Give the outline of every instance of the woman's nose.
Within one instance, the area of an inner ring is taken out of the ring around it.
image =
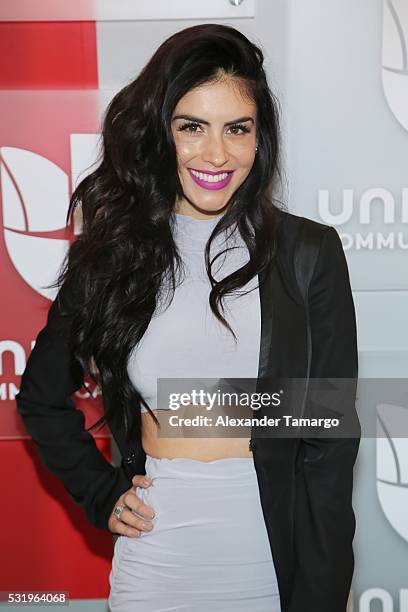
[[[215,166],[219,166],[224,164],[228,161],[229,157],[225,144],[222,138],[210,138],[205,145],[203,150],[202,155],[203,160],[214,165]]]

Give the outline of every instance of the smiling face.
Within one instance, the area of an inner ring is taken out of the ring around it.
[[[176,202],[176,212],[202,219],[221,214],[233,194],[248,176],[254,163],[256,142],[256,104],[248,99],[237,81],[230,77],[221,80],[203,84],[184,95],[179,101],[172,115],[172,132],[176,148],[179,176],[185,197]]]

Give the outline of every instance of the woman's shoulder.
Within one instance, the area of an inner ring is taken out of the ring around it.
[[[295,300],[301,303],[302,297],[298,290],[295,267],[295,261],[296,245],[302,234],[307,236],[311,239],[316,242],[318,250],[326,232],[330,230],[331,226],[314,220],[308,217],[302,216],[280,209],[279,213],[281,220],[279,231],[278,247],[277,252],[277,263],[286,288]]]
[[[306,226],[322,237],[323,235],[331,226],[328,225],[310,218],[292,213],[284,209],[279,209],[279,215],[281,219],[281,230],[282,238],[287,241],[291,241],[295,242],[299,232],[302,227]]]
[[[283,209],[279,209],[278,215],[280,218],[278,252],[281,259],[288,259],[292,260],[297,241],[301,234],[310,236],[319,243],[327,231],[331,229],[331,226],[307,217],[295,214]]]

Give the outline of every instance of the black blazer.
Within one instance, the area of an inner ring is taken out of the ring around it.
[[[282,612],[345,612],[354,568],[353,541],[355,529],[355,518],[352,506],[353,469],[359,446],[360,436],[344,438],[283,438],[257,437],[254,427],[251,432],[252,448],[264,517],[278,580]],[[296,280],[293,262],[296,239],[302,222],[313,224],[320,235],[320,249],[309,292],[309,302],[313,351],[310,378],[327,377],[357,379],[358,365],[355,313],[346,260],[340,238],[335,228],[284,211],[276,265],[260,278],[261,332],[258,379],[305,378],[307,370],[306,311]],[[21,380],[20,390],[16,397],[17,408],[45,466],[62,480],[72,499],[83,507],[89,520],[95,527],[106,529],[109,517],[119,496],[132,486],[131,479],[136,473],[145,474],[145,455],[139,438],[128,443],[123,427],[113,421],[109,427],[123,459],[117,468],[108,462],[96,446],[92,435],[84,430],[84,414],[76,408],[71,396],[79,387],[78,380],[83,374],[78,363],[68,351],[64,338],[64,321],[54,300],[49,310],[47,323],[38,335]],[[344,414],[355,415],[355,395],[343,406]]]

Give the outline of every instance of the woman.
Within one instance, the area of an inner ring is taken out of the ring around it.
[[[157,398],[157,378],[280,379],[304,377],[307,370],[306,317],[293,263],[301,223],[312,227],[319,240],[319,253],[308,296],[313,350],[310,377],[357,378],[357,353],[354,309],[346,262],[339,237],[335,229],[286,212],[271,195],[279,174],[279,131],[277,103],[265,79],[262,51],[235,28],[210,23],[183,30],[165,40],[136,79],[120,91],[110,103],[103,124],[103,157],[98,169],[84,179],[73,194],[67,218],[80,203],[83,216],[83,232],[72,245],[58,283],[61,287],[31,354],[22,381],[16,404],[46,466],[61,478],[73,499],[83,506],[92,524],[118,535],[112,565],[109,602],[112,612],[181,610],[345,612],[354,565],[352,546],[355,523],[351,502],[352,476],[359,438],[267,437],[216,437],[160,436],[159,418],[168,414]],[[120,466],[112,467],[98,450],[70,396],[96,371],[102,389],[105,414],[93,427],[107,421],[123,458]],[[342,414],[354,414],[354,396],[342,406]]]

